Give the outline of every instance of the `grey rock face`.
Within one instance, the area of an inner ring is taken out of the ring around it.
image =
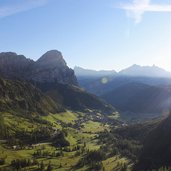
[[[17,55],[16,53],[8,52],[6,53],[0,53],[0,76],[10,79],[23,79],[27,77],[27,71],[31,70],[30,69],[30,66],[35,62],[31,60],[26,58],[25,56],[21,55]]]
[[[30,80],[36,82],[48,82],[50,83],[57,82],[65,84],[70,84],[77,85],[77,80],[73,70],[68,67],[61,53],[62,52],[60,52],[56,50],[52,50],[47,52],[35,62],[35,61],[28,59],[24,56],[22,55],[18,55],[15,53],[10,52],[4,53],[0,53],[0,76],[11,79]]]

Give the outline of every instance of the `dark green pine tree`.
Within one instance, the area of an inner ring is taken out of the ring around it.
[[[50,161],[47,167],[47,171],[52,171],[52,167]]]
[[[43,171],[45,167],[43,161],[41,161],[40,168],[41,171]]]
[[[124,164],[121,169],[121,171],[127,171],[128,168],[126,164],[124,162]]]

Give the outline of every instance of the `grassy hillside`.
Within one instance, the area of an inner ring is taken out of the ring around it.
[[[104,95],[103,98],[118,109],[124,112],[144,113],[151,113],[155,114],[160,113],[163,111],[169,110],[171,107],[170,98],[171,94],[171,90],[169,87],[167,88],[152,86],[140,83],[133,82],[124,85]]]
[[[10,170],[12,170],[17,167],[16,162],[18,162],[22,170],[38,171],[39,170],[46,171],[50,166],[52,171],[66,171],[70,170],[81,171],[88,171],[93,170],[102,171],[104,170],[111,171],[115,170],[120,171],[126,170],[131,171],[134,164],[138,157],[143,145],[143,141],[150,131],[156,128],[160,121],[156,120],[142,124],[132,125],[127,125],[115,120],[114,114],[110,116],[97,113],[92,115],[91,111],[86,113],[80,112],[67,111],[61,113],[45,115],[38,115],[30,114],[29,117],[24,115],[20,115],[8,112],[0,112],[0,168]],[[116,117],[119,115],[116,112]]]
[[[104,117],[99,120],[99,116],[104,116],[100,114],[93,116],[89,113],[74,112],[68,111],[62,113],[54,114],[50,114],[46,116],[39,116],[39,117],[32,115],[28,118],[24,116],[20,116],[9,113],[1,113],[1,121],[0,125],[4,131],[0,132],[0,168],[10,170],[17,167],[15,162],[19,162],[23,169],[34,171],[39,168],[43,165],[45,171],[50,163],[50,165],[54,171],[69,170],[104,170],[105,168],[112,171],[114,167],[115,168],[121,169],[124,164],[129,162],[129,160],[123,156],[118,155],[108,156],[103,156],[95,161],[94,158],[90,164],[87,159],[92,157],[92,155],[101,154],[101,148],[102,146],[99,142],[99,135],[103,132],[110,131],[111,127],[110,128],[109,122],[104,121]],[[24,159],[30,164],[22,165]]]
[[[36,85],[44,92],[54,100],[61,104],[67,108],[71,110],[80,111],[84,111],[88,109],[93,110],[97,112],[101,112],[104,114],[110,114],[117,111],[113,107],[98,97],[94,95],[89,93],[78,87],[70,85],[55,83],[56,84],[48,83],[37,83]]]
[[[22,83],[18,81],[11,81],[0,79],[1,106],[0,117],[0,170],[5,171],[9,171],[14,170],[23,171],[27,170],[32,171],[66,171],[70,170],[79,171],[114,171],[131,171],[141,152],[145,138],[149,135],[152,139],[148,138],[144,147],[144,154],[147,148],[147,154],[154,154],[149,151],[154,149],[151,146],[158,149],[159,146],[155,147],[154,142],[161,137],[165,141],[159,141],[161,148],[164,153],[162,158],[169,157],[170,152],[162,149],[169,148],[165,142],[171,142],[166,139],[170,136],[164,131],[170,129],[170,117],[160,124],[161,119],[149,122],[129,125],[118,120],[120,114],[104,102],[76,87],[64,85],[58,85],[57,89],[44,90],[47,94],[51,95],[52,99],[30,84]],[[76,110],[67,110],[59,112],[61,105],[56,104],[62,104]],[[162,166],[171,166],[161,161],[158,168]],[[80,108],[73,108],[78,104]],[[156,157],[161,151],[155,153]],[[155,159],[153,155],[151,159]]]
[[[14,111],[18,112],[19,111],[25,114],[32,112],[33,113],[35,112],[41,114],[47,114],[50,112],[55,113],[63,110],[64,109],[60,105],[56,103],[49,97],[43,94],[41,91],[30,84],[26,83],[22,83],[19,81],[12,81],[8,80],[0,79],[0,111]]]
[[[156,128],[152,130],[146,139],[144,145],[144,147],[140,156],[139,161],[135,168],[135,170],[139,170],[158,169],[163,166],[166,167],[171,167],[171,148],[170,150],[171,144],[171,137],[170,133],[171,129],[171,114],[170,116],[162,121],[161,122]]]
[[[62,92],[62,96],[66,98],[69,97],[70,101],[66,100],[61,103],[68,107],[70,102],[71,104],[71,109],[76,104],[80,103],[79,109],[83,110],[84,112],[74,109],[78,112],[66,111],[58,112],[62,109],[58,99],[55,103],[49,96],[43,94],[41,91],[30,84],[26,83],[22,83],[19,81],[12,81],[0,79],[0,94],[1,92],[0,100],[1,104],[0,119],[0,170],[24,170],[37,171],[39,170],[44,171],[49,170],[93,170],[91,169],[100,170],[108,166],[107,156],[98,158],[89,163],[89,158],[91,158],[95,155],[101,154],[101,146],[99,143],[99,134],[105,131],[110,131],[110,124],[120,125],[120,121],[116,120],[119,115],[112,107],[108,106],[102,101],[76,87],[65,87],[63,84],[58,87],[59,94]],[[126,163],[127,159],[122,156],[122,157],[117,157],[117,162],[122,158],[121,163]],[[108,112],[109,115],[103,115]],[[113,164],[111,168],[116,166]],[[73,104],[72,102],[71,98],[73,98]],[[118,166],[121,168],[122,164]]]

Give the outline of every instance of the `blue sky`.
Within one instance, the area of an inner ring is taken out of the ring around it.
[[[61,51],[69,66],[73,68],[75,65],[87,68],[99,70],[100,69],[111,69],[120,70],[133,64],[148,65],[156,65],[171,71],[171,1],[169,0],[111,0],[14,0],[0,0],[0,51],[13,51],[19,54],[23,54],[27,57],[36,60],[44,53],[49,50],[54,49]]]

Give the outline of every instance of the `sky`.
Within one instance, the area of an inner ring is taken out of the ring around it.
[[[5,52],[10,51],[25,55],[28,58],[36,60],[48,50],[56,49],[62,52],[64,58],[69,66],[70,67],[79,66],[85,68],[99,70],[114,70],[118,71],[133,64],[146,65],[152,65],[154,64],[171,72],[171,0],[84,0],[4,0],[0,0],[0,52]]]

